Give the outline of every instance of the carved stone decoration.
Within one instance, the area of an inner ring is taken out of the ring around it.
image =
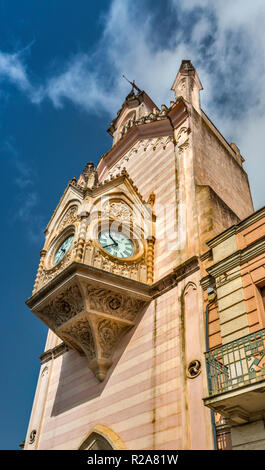
[[[113,321],[106,319],[101,319],[97,321],[97,331],[99,340],[99,344],[102,351],[102,356],[105,358],[109,358],[112,354],[114,348],[119,338],[121,333],[125,332],[128,328],[128,325],[123,325]]]
[[[97,247],[93,245],[92,241],[88,241],[85,245],[84,252],[84,263],[105,271],[129,278],[134,279],[141,282],[147,282],[147,265],[144,258],[140,258],[138,262],[134,263],[123,260],[119,263],[115,263],[109,258],[107,254],[102,254]]]
[[[118,220],[129,222],[131,215],[131,211],[127,205],[123,203],[119,202],[116,203],[114,202],[110,204],[110,206],[109,215],[114,218]]]
[[[48,371],[49,369],[46,365],[42,371],[41,376],[42,377],[44,377],[47,373],[48,375]]]
[[[79,288],[77,285],[74,285],[63,291],[53,300],[47,305],[39,312],[42,317],[46,319],[46,322],[54,328],[58,328],[64,323],[79,313],[84,309],[84,301]]]
[[[108,304],[111,310],[117,310],[121,305],[121,304],[120,300],[115,298],[111,298],[111,299]]]
[[[86,318],[78,320],[67,327],[63,331],[65,335],[73,339],[77,342],[90,362],[95,356],[96,352],[94,340],[92,330],[90,324]]]
[[[35,429],[31,431],[29,438],[29,443],[32,444],[34,443],[36,436],[37,432]]]
[[[77,205],[73,205],[75,206],[71,206],[66,212],[59,224],[57,228],[57,232],[59,233],[60,232],[68,225],[72,224],[78,220],[78,215],[77,213],[78,209]]]
[[[44,265],[44,261],[47,251],[45,250],[41,250],[40,255],[40,261],[36,277],[33,289],[33,294],[38,288],[38,287],[41,277]]]
[[[102,216],[106,218],[110,218],[127,223],[130,222],[132,216],[132,212],[128,205],[122,202],[111,202],[110,204],[106,204],[103,211],[102,212]]]
[[[187,368],[187,377],[192,379],[197,377],[201,372],[201,362],[198,360],[194,360],[190,362]]]
[[[64,285],[52,294],[45,297],[45,292],[37,293],[34,297],[38,299],[34,309],[34,299],[29,305],[37,316],[62,339],[65,344],[87,358],[88,366],[99,380],[103,381],[112,363],[112,358],[116,348],[120,343],[121,337],[135,325],[138,315],[142,313],[149,299],[146,293],[142,299],[140,295],[129,294],[126,288],[119,291],[119,282],[114,289],[108,284],[97,282],[92,282],[85,279],[84,268],[77,267],[81,270],[80,274],[69,278]],[[47,361],[52,355],[46,356],[42,360]],[[50,289],[48,285],[46,292]],[[39,300],[44,296],[43,301]]]
[[[69,250],[60,262],[50,269],[44,269],[43,267],[42,271],[39,276],[38,285],[38,289],[39,289],[45,285],[50,281],[57,276],[57,274],[67,267],[71,262],[73,259],[73,254],[74,250]],[[36,290],[35,288],[34,293]]]
[[[114,315],[117,317],[122,318],[126,320],[133,321],[135,320],[139,311],[143,308],[144,302],[138,299],[135,299],[129,296],[122,296],[121,294],[117,294],[109,290],[96,288],[90,285],[87,285],[88,300],[91,310],[95,310],[107,314]]]
[[[182,127],[178,132],[176,140],[179,154],[182,154],[186,148],[187,149],[189,146],[189,137],[190,129],[186,127]]]
[[[94,163],[92,162],[88,162],[85,168],[79,178],[77,182],[77,184],[86,189],[87,188],[91,189],[97,186],[98,181],[98,177],[96,168],[94,168]]]
[[[152,191],[149,196],[147,203],[149,204],[151,208],[153,208],[155,201],[155,193]]]

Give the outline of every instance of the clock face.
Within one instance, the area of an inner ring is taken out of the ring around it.
[[[54,265],[58,264],[64,256],[69,249],[72,243],[74,236],[75,235],[70,235],[69,237],[64,240],[64,241],[57,250],[54,257]]]
[[[99,242],[104,250],[105,250],[112,255],[116,257],[123,258],[127,258],[132,256],[134,252],[134,244],[127,236],[120,232],[111,230],[107,230],[100,233],[99,238]]]

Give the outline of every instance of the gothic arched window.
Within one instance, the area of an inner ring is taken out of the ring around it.
[[[107,440],[101,435],[96,432],[92,432],[82,445],[79,450],[113,450],[113,448]]]

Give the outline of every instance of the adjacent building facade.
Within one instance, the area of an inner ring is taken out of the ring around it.
[[[265,449],[265,429],[264,425],[265,413],[265,287],[265,208],[262,208],[247,218],[223,232],[209,242],[211,261],[211,266],[207,269],[208,275],[202,279],[201,283],[206,292],[210,289],[210,297],[206,294],[209,312],[209,338],[210,344],[216,346],[206,354],[206,364],[209,380],[209,396],[204,398],[205,404],[222,415],[221,429],[225,428],[228,440],[233,449],[253,449],[258,450]]]
[[[247,175],[243,168],[243,159],[236,145],[228,143],[201,109],[200,100],[201,83],[197,73],[190,61],[183,61],[172,86],[175,100],[159,108],[148,95],[133,83],[132,89],[108,129],[113,138],[113,147],[100,158],[97,167],[89,162],[79,178],[70,181],[55,210],[45,231],[46,237],[32,295],[26,304],[49,328],[45,350],[41,355],[41,368],[24,449],[206,449],[227,448],[243,445],[243,423],[262,435],[262,404],[264,400],[261,371],[247,383],[247,373],[241,356],[243,385],[235,371],[239,358],[227,363],[226,350],[242,337],[247,338],[251,348],[260,337],[264,319],[262,280],[262,217],[254,213]],[[252,396],[259,396],[260,410],[248,408],[239,396],[252,403]],[[261,276],[253,285],[253,270]],[[263,356],[260,352],[255,355],[255,363]]]

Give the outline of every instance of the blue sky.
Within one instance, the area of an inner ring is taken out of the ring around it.
[[[43,231],[69,180],[74,176],[78,177],[88,160],[96,162],[111,146],[111,138],[105,131],[131,88],[122,77],[123,73],[144,89],[159,106],[163,103],[168,104],[173,97],[170,88],[182,59],[191,59],[197,69],[204,87],[201,95],[203,108],[227,139],[237,144],[246,160],[244,168],[248,171],[256,210],[265,204],[264,182],[265,152],[264,148],[265,102],[264,74],[265,70],[265,0],[240,1],[212,0],[114,0],[95,2],[84,0],[23,0],[0,0],[0,141],[2,224],[1,238],[2,254],[2,272],[1,401],[1,430],[0,443],[2,449],[16,449],[25,437],[39,370],[39,354],[43,351],[47,330],[25,305],[25,301],[31,294],[44,238]]]

